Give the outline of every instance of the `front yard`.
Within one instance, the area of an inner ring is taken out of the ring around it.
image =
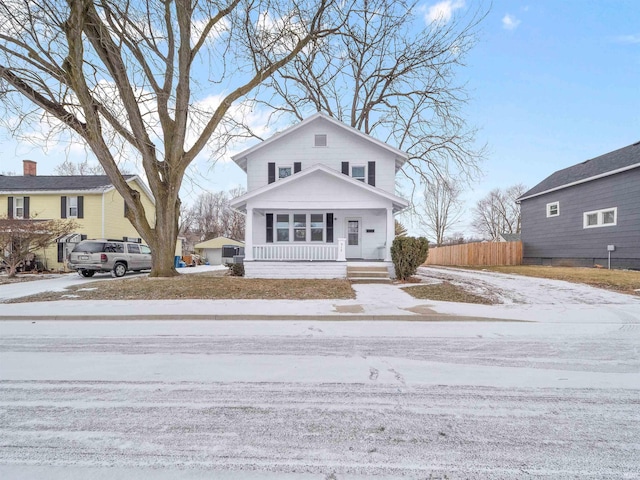
[[[281,279],[248,279],[240,277],[225,276],[222,271],[210,273],[186,274],[171,278],[151,278],[139,275],[129,275],[123,279],[91,281],[68,287],[64,292],[47,292],[6,301],[9,303],[15,303],[66,300],[173,300],[196,299],[350,299],[356,297],[348,280],[303,280]]]
[[[522,265],[520,266],[500,266],[478,267],[457,267],[475,270],[488,271],[509,274],[513,274],[566,281],[574,283],[579,283],[627,294],[640,295],[640,271],[573,267],[559,267]]]

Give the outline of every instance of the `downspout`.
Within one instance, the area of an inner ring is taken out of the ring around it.
[[[105,193],[103,189],[101,204],[101,211],[102,209],[101,216],[101,238],[106,238],[105,233]]]

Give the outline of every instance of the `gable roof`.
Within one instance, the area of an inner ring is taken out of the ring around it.
[[[244,246],[244,243],[225,237],[221,236],[196,244],[193,248],[200,249],[212,249],[221,248],[226,245]]]
[[[523,194],[518,200],[519,201],[575,185],[640,167],[640,141],[633,144],[567,168],[557,171]]]
[[[349,126],[338,120],[323,113],[318,112],[299,123],[282,131],[263,141],[231,157],[234,162],[246,172],[247,170],[247,156],[252,154],[270,144],[277,141],[282,138],[293,133],[301,128],[314,122],[325,121],[330,123],[346,131],[378,146],[385,149],[396,156],[396,172],[408,159],[408,154],[368,135],[354,128]]]
[[[24,176],[0,175],[0,193],[7,194],[48,193],[75,193],[79,192],[96,193],[103,193],[116,188],[107,175],[47,176],[38,175],[34,176]],[[148,197],[152,203],[156,203],[154,197],[149,188],[139,176],[134,174],[122,175],[127,182],[135,181],[141,188]]]
[[[0,192],[12,192],[77,191],[100,191],[105,190],[113,186],[111,181],[107,175],[63,176],[14,176],[0,175]],[[124,178],[128,181],[136,177],[136,175],[124,175]]]
[[[367,191],[389,200],[393,202],[394,211],[400,211],[406,208],[410,204],[406,200],[393,194],[387,192],[379,188],[374,187],[328,167],[322,164],[316,164],[308,168],[283,179],[254,190],[236,198],[230,201],[230,206],[237,210],[244,211],[248,200],[261,195],[272,190],[284,188],[288,185],[308,176],[314,175],[318,172],[323,172],[341,181],[351,185],[355,188],[363,189]]]

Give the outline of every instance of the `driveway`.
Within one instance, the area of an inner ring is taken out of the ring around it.
[[[447,281],[460,286],[471,292],[492,298],[498,303],[494,305],[482,305],[427,301],[431,309],[439,313],[454,315],[472,315],[490,318],[520,320],[553,323],[640,323],[640,297],[613,292],[585,285],[556,280],[497,273],[493,272],[440,267],[420,267],[417,272],[423,282],[432,283]]]

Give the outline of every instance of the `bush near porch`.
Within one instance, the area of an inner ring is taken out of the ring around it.
[[[426,238],[422,237],[396,237],[393,242],[391,248],[391,256],[394,264],[396,276],[398,280],[406,280],[412,276],[417,272],[417,268],[423,264],[426,260],[428,255],[428,242]]]

